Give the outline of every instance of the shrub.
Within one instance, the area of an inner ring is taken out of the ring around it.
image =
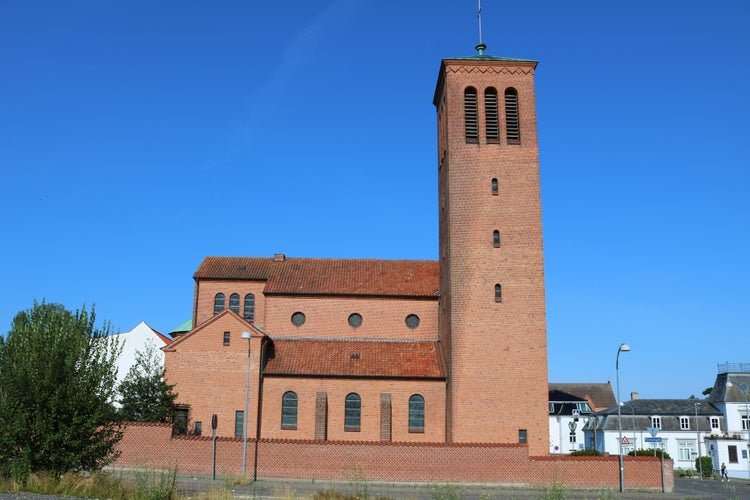
[[[713,474],[713,463],[711,457],[705,456],[701,456],[696,458],[695,463],[696,470],[702,470],[703,478],[711,477]]]
[[[654,456],[654,449],[638,449],[628,453],[628,456]],[[672,459],[668,452],[664,451],[663,454],[663,458],[666,460],[670,460]],[[660,457],[663,452],[659,450],[656,450],[656,457]]]
[[[583,450],[577,450],[570,453],[570,456],[600,456],[604,455],[600,452],[594,449],[587,449]]]

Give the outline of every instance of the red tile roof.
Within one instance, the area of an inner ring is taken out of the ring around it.
[[[272,346],[269,350],[269,358],[264,370],[265,376],[308,376],[394,378],[430,378],[443,379],[444,377],[438,358],[437,342],[306,339],[277,337],[272,340]]]
[[[267,279],[270,266],[273,262],[273,258],[233,257],[214,257],[210,256],[205,258],[194,275],[194,279],[264,280]]]
[[[269,258],[216,257],[206,257],[194,275],[194,279],[231,279],[266,280],[265,294],[320,295],[358,295],[381,296],[424,297],[436,298],[439,285],[439,265],[437,261],[415,260],[337,259],[291,258],[276,260]]]

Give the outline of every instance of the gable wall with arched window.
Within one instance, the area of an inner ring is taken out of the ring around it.
[[[196,297],[193,321],[194,327],[212,318],[215,314],[227,309],[233,310],[239,317],[244,319],[245,298],[249,293],[254,296],[253,310],[255,319],[252,323],[263,325],[265,302],[263,294],[264,282],[256,281],[214,281],[202,280],[196,287]],[[224,294],[224,305],[220,310],[216,311],[216,294]]]

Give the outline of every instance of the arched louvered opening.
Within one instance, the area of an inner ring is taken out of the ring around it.
[[[498,106],[497,89],[490,87],[485,90],[485,109],[486,131],[486,137],[487,143],[499,143],[499,129]]]
[[[499,191],[499,187],[498,180],[497,178],[493,178],[491,181],[491,189],[492,195],[498,195]]]
[[[520,144],[520,129],[518,103],[518,96],[517,91],[513,88],[509,88],[505,90],[505,103],[506,125],[507,144]]]
[[[471,86],[465,89],[464,95],[465,115],[465,127],[466,143],[478,143],[478,120],[477,97],[477,90]]]
[[[493,231],[493,246],[497,248],[500,247],[500,234],[498,230],[494,230],[496,231]]]
[[[498,302],[502,302],[502,289],[500,284],[496,284],[495,287],[495,301]]]

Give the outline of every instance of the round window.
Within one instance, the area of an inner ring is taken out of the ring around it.
[[[299,327],[305,323],[306,318],[303,312],[296,312],[291,316],[291,321],[294,325]]]
[[[414,329],[418,327],[420,323],[420,320],[418,316],[413,314],[411,314],[406,317],[405,322],[407,327],[411,329]]]
[[[357,313],[354,313],[349,316],[348,321],[349,325],[355,328],[359,327],[362,323],[363,320],[361,315]]]

